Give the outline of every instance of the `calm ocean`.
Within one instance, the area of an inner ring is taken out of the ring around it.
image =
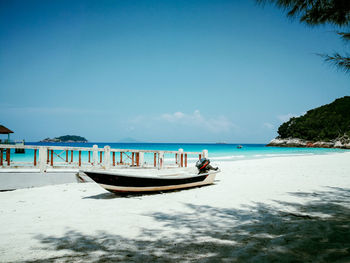
[[[337,149],[311,148],[291,148],[269,147],[265,147],[265,144],[240,144],[244,147],[240,149],[237,148],[238,144],[221,144],[179,143],[49,143],[27,142],[26,145],[41,145],[64,146],[87,147],[91,147],[95,144],[97,144],[100,149],[107,145],[111,146],[111,148],[126,149],[160,150],[177,150],[181,148],[185,151],[196,152],[200,152],[205,149],[209,151],[209,158],[213,161],[230,161],[251,159],[264,158],[283,156],[311,155],[316,154],[326,154],[339,152],[343,152],[345,150]],[[11,156],[11,160],[15,161],[32,162],[33,158],[33,150],[26,150],[26,154],[16,154],[12,151]],[[198,156],[189,156],[189,162],[199,159]],[[145,154],[145,160],[151,161],[152,155]],[[87,153],[82,152],[82,158],[87,160]],[[165,156],[168,160],[172,160],[174,156]],[[78,159],[77,152],[74,156],[74,161]]]

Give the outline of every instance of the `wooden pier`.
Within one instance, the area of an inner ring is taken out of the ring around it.
[[[110,169],[126,167],[138,167],[143,168],[152,167],[160,169],[171,167],[187,167],[188,163],[188,156],[197,156],[198,159],[208,156],[208,151],[204,150],[201,152],[184,152],[182,148],[177,151],[163,151],[147,150],[125,149],[114,149],[109,146],[102,148],[98,148],[97,144],[92,147],[47,146],[23,145],[0,145],[0,168],[9,168],[7,169],[34,168],[39,169],[41,173],[47,172],[48,169],[52,170],[76,169],[97,167],[105,169]],[[30,162],[11,161],[11,149],[17,150],[20,149],[33,150],[33,160]],[[145,162],[145,153],[150,157],[146,160],[153,160]],[[82,153],[85,153],[85,158],[82,158]],[[174,160],[169,163],[169,159]]]

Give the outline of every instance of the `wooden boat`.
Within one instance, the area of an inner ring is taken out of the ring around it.
[[[205,173],[198,174],[197,169],[185,168],[163,169],[160,170],[156,169],[144,168],[136,169],[129,168],[125,169],[103,170],[102,169],[96,170],[80,170],[85,174],[102,187],[110,192],[119,193],[127,193],[148,192],[163,191],[181,189],[213,184],[215,177],[219,170],[211,170]]]

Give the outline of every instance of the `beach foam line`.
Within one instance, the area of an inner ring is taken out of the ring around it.
[[[209,159],[212,160],[230,160],[239,158],[239,159],[247,157],[243,155],[234,155],[232,156],[227,156],[211,157],[209,155]],[[198,157],[192,157],[194,158],[189,158],[186,160],[191,161],[197,161],[198,159]],[[172,158],[165,158],[165,161],[171,161],[175,159]]]
[[[278,154],[257,154],[252,156],[255,157],[275,157],[292,156],[301,156],[310,155],[314,155],[314,153],[303,153],[285,154],[282,153]]]
[[[210,156],[210,153],[209,155],[209,159],[211,160],[224,161],[242,159],[246,158],[247,159],[258,159],[262,158],[279,157],[284,157],[303,156],[310,156],[318,154],[319,153],[314,153],[306,152],[304,153],[279,153],[275,154],[271,153],[262,154],[258,154],[250,155],[252,154],[244,155],[240,155],[220,156]],[[198,157],[189,157],[187,158],[188,162],[198,161]],[[164,160],[167,162],[174,161],[174,158],[165,158]]]
[[[233,155],[231,156],[225,156],[215,157],[211,157],[208,159],[217,160],[226,160],[240,158],[238,159],[248,157],[244,155]]]

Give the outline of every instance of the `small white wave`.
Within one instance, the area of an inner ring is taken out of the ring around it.
[[[297,156],[314,155],[314,153],[304,152],[306,153],[274,153],[276,154],[270,153],[263,154],[245,155],[240,155],[220,156],[213,156],[213,157],[209,155],[209,159],[213,161],[216,160],[216,161],[233,160],[241,159],[245,158],[250,159],[261,158],[274,157],[293,156]],[[187,160],[189,162],[195,162],[200,158],[196,157],[188,157]],[[165,162],[174,162],[175,164],[175,158],[164,158]]]
[[[280,154],[257,154],[252,156],[255,157],[273,157],[294,156],[312,155],[314,154],[312,153],[295,153],[291,154],[293,153],[287,154],[282,153]]]
[[[244,158],[247,156],[243,155],[233,155],[231,156],[227,156],[213,157],[209,157],[209,159],[214,160],[226,160],[231,159]]]
[[[244,155],[240,155],[224,156],[219,156],[211,157],[209,154],[209,159],[212,160],[228,160],[237,159],[241,159],[247,157]],[[189,161],[196,161],[200,158],[196,157],[191,157],[186,159]],[[165,158],[164,160],[169,162],[170,161],[175,161],[174,158]]]
[[[169,162],[175,162],[175,158],[164,158],[164,161]],[[192,158],[187,158],[188,161],[190,161],[193,160],[191,161],[195,160],[195,161],[200,159],[198,157],[194,157]]]

